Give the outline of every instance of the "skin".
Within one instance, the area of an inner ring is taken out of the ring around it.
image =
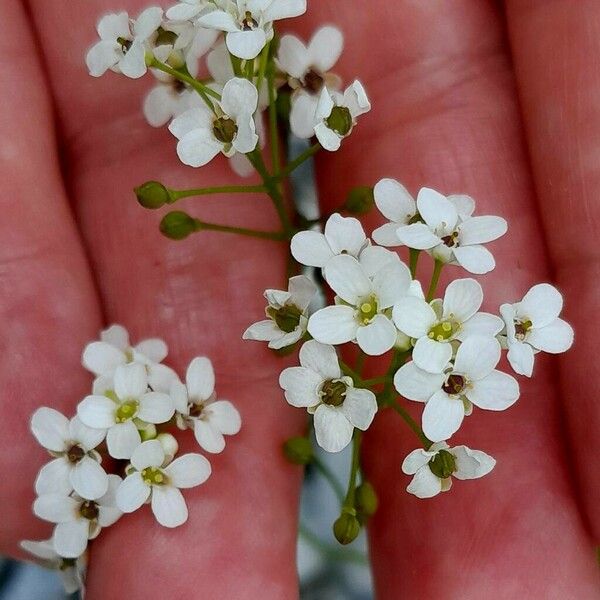
[[[516,301],[537,281],[554,281],[566,296],[565,316],[576,328],[576,344],[566,356],[538,356],[534,380],[521,380],[521,399],[511,410],[497,414],[481,411],[468,419],[454,441],[490,452],[499,462],[491,475],[477,482],[456,482],[453,491],[426,502],[407,495],[400,463],[418,441],[396,416],[382,410],[365,439],[363,462],[380,498],[380,508],[369,529],[377,598],[558,598],[596,599],[600,583],[593,549],[600,530],[600,478],[591,441],[600,428],[594,318],[600,305],[598,248],[594,236],[600,216],[595,194],[600,178],[600,82],[596,57],[600,55],[600,8],[595,0],[519,0],[502,4],[480,0],[372,1],[364,13],[331,8],[331,3],[313,2],[307,15],[285,26],[307,37],[320,22],[335,22],[345,31],[347,48],[337,70],[347,79],[361,77],[374,106],[338,154],[318,157],[319,190],[327,211],[339,205],[352,185],[372,184],[385,175],[398,178],[414,193],[422,185],[475,196],[479,214],[499,214],[510,222],[509,234],[491,246],[499,268],[483,279],[486,310],[495,312],[502,301]],[[161,215],[138,208],[129,190],[149,178],[180,188],[230,183],[234,177],[221,159],[198,173],[177,163],[171,134],[146,126],[139,107],[146,83],[87,76],[83,52],[94,40],[94,24],[100,14],[121,7],[135,15],[145,1],[4,0],[0,5],[1,182],[0,257],[0,378],[3,402],[1,472],[6,474],[0,495],[3,522],[0,551],[15,554],[18,539],[47,537],[51,528],[31,517],[32,481],[46,456],[28,433],[28,417],[41,404],[70,413],[89,389],[90,377],[78,368],[81,348],[108,322],[126,323],[134,340],[158,334],[170,343],[170,363],[180,370],[199,352],[215,360],[218,394],[236,401],[245,425],[223,456],[210,457],[215,471],[207,484],[186,493],[191,520],[176,532],[156,526],[149,511],[143,509],[102,534],[94,545],[88,598],[162,598],[167,589],[170,597],[297,598],[294,558],[300,471],[281,460],[280,442],[302,431],[303,414],[283,403],[276,376],[286,363],[255,344],[240,341],[240,333],[263,313],[262,290],[283,285],[285,250],[274,243],[203,233],[179,244],[163,239],[156,230]],[[266,229],[277,228],[276,215],[264,197],[194,199],[181,205],[206,220]],[[441,282],[464,274],[448,267]],[[369,230],[382,221],[370,217],[364,221]],[[418,273],[428,282],[426,260]],[[380,372],[382,367],[369,360],[369,371]]]

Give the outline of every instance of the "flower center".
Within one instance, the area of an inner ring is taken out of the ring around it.
[[[70,463],[77,463],[85,456],[86,452],[78,445],[73,445],[66,453],[67,458]]]
[[[130,400],[122,403],[116,411],[115,416],[115,421],[118,423],[122,423],[129,420],[133,418],[137,412],[138,406],[138,402],[134,400]]]
[[[371,296],[359,305],[359,313],[358,317],[360,322],[365,325],[371,322],[372,319],[377,315],[378,311],[378,304],[376,296]]]
[[[286,333],[290,333],[296,330],[299,325],[300,320],[302,316],[302,311],[297,306],[290,304],[277,309],[270,307],[267,310],[268,315],[273,319],[280,330]]]
[[[144,483],[148,485],[163,485],[167,482],[164,473],[160,469],[153,467],[148,467],[143,469],[141,473]]]
[[[347,388],[346,384],[340,380],[328,380],[323,383],[320,394],[322,398],[322,402],[331,406],[340,406],[344,401]]]
[[[322,89],[324,85],[324,79],[322,75],[318,72],[312,69],[310,69],[306,74],[304,78],[304,88],[310,93],[314,95],[319,93]]]
[[[442,387],[443,391],[451,395],[457,395],[461,393],[466,386],[466,381],[464,377],[460,375],[455,374],[451,374],[446,381]]]
[[[258,27],[258,23],[253,17],[250,11],[246,11],[245,15],[241,22],[241,27],[243,31],[251,31]]]
[[[460,327],[459,324],[450,320],[445,320],[435,325],[429,330],[428,335],[429,338],[439,342],[447,341],[454,335],[457,333]]]
[[[76,564],[77,559],[63,558],[61,557],[59,566],[59,570],[64,571],[68,569],[73,568],[77,565]]]
[[[204,403],[200,402],[202,403],[191,403],[188,405],[189,409],[189,416],[191,417],[195,417],[197,418],[201,416],[204,410]]]
[[[125,54],[128,52],[131,47],[133,42],[132,41],[122,37],[118,37],[120,38],[117,38],[117,43],[119,43],[121,47],[122,52]]]
[[[166,30],[161,27],[159,27],[157,31],[157,37],[155,43],[156,46],[167,45],[174,45],[178,37],[176,33],[172,31]]]
[[[529,319],[524,321],[515,321],[515,336],[517,340],[522,341],[526,338],[528,331],[532,328],[532,323]]]
[[[451,248],[458,246],[458,242],[459,232],[457,231],[453,231],[452,233],[448,235],[441,238],[443,243],[448,247]]]
[[[448,450],[440,450],[433,459],[429,461],[428,465],[433,474],[442,479],[445,479],[451,476],[456,470],[456,463],[455,458]]]
[[[80,506],[79,511],[81,516],[86,519],[91,521],[97,519],[99,513],[99,509],[97,504],[93,501],[84,501]]]
[[[350,111],[347,107],[335,106],[330,115],[325,121],[329,129],[330,129],[337,133],[341,136],[345,136],[349,134],[353,125],[353,120]]]
[[[227,116],[223,116],[216,119],[213,124],[213,134],[217,140],[225,144],[231,144],[237,134],[238,128],[234,120],[233,120]]]

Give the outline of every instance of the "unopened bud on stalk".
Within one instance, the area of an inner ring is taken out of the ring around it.
[[[368,213],[374,205],[374,193],[372,187],[364,186],[357,186],[350,191],[343,207],[344,210],[352,214],[359,214],[357,215]]]
[[[294,464],[303,465],[309,464],[313,458],[313,450],[311,442],[307,438],[298,436],[289,439],[283,444],[283,451],[285,456],[288,461]]]
[[[167,214],[162,220],[160,224],[160,231],[167,237],[174,240],[182,240],[186,238],[192,233],[196,231],[196,221],[186,213],[181,211],[175,211]]]
[[[357,510],[363,515],[367,517],[373,516],[377,510],[378,506],[378,499],[375,491],[372,485],[368,482],[364,482],[356,488],[355,495],[355,502]]]
[[[147,424],[142,428],[138,430],[140,435],[141,440],[142,442],[156,438],[157,434],[157,430],[155,424]]]
[[[172,203],[174,199],[172,197],[169,190],[161,183],[157,181],[149,181],[134,189],[137,199],[141,206],[150,209],[157,209],[169,203]]]
[[[347,512],[343,512],[333,525],[333,530],[335,537],[340,544],[346,545],[354,541],[360,533],[360,524],[356,516]]]

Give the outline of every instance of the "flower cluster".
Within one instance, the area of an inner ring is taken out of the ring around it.
[[[181,429],[192,428],[199,445],[208,453],[220,453],[225,447],[224,435],[235,435],[241,427],[240,414],[228,400],[216,400],[214,372],[210,360],[204,357],[195,358],[188,368],[184,384],[172,369],[162,363],[167,355],[167,346],[161,339],[148,339],[134,346],[130,345],[128,332],[122,326],[114,325],[101,333],[101,339],[87,345],[82,356],[82,364],[95,375],[91,393],[77,405],[77,415],[69,419],[55,409],[44,407],[37,409],[31,420],[31,430],[36,439],[52,458],[40,471],[35,482],[36,499],[33,506],[34,515],[55,525],[51,539],[39,542],[23,541],[22,547],[49,565],[60,569],[68,592],[81,586],[87,543],[98,536],[102,528],[111,526],[125,513],[131,513],[148,502],[156,519],[164,527],[178,527],[188,519],[188,508],[180,490],[197,486],[205,482],[211,474],[211,464],[202,454],[190,453],[177,457],[178,443],[174,435],[166,430],[176,425]],[[104,458],[113,459],[115,473],[106,473]]]

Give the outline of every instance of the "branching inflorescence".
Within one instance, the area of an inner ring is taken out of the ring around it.
[[[396,413],[415,435],[418,447],[405,458],[401,470],[413,477],[406,490],[422,499],[450,489],[453,479],[477,479],[491,472],[496,461],[484,452],[448,443],[474,409],[504,411],[517,401],[520,393],[516,378],[497,369],[504,349],[514,372],[530,377],[538,352],[565,352],[573,342],[573,329],[560,318],[562,295],[547,282],[533,286],[519,302],[502,304],[498,315],[482,312],[483,289],[473,277],[454,279],[441,294],[437,284],[446,265],[480,276],[495,269],[495,259],[485,245],[507,233],[507,221],[497,216],[474,216],[475,202],[468,195],[445,195],[424,186],[415,199],[394,178],[351,190],[339,211],[311,223],[292,210],[285,183],[295,170],[320,151],[337,152],[371,105],[363,85],[358,80],[345,87],[333,69],[343,49],[343,36],[334,26],[321,27],[307,44],[293,35],[280,35],[274,25],[306,12],[306,0],[183,0],[166,11],[152,6],[133,19],[124,12],[103,17],[98,24],[99,42],[88,51],[87,66],[94,77],[112,71],[136,79],[150,72],[157,82],[144,101],[143,112],[150,126],[167,126],[177,141],[177,154],[183,163],[198,169],[223,153],[239,177],[257,173],[262,183],[179,190],[153,180],[135,189],[140,205],[155,210],[184,198],[217,194],[254,193],[269,196],[279,217],[280,229],[267,231],[206,222],[179,210],[165,214],[159,230],[176,241],[205,230],[249,236],[290,246],[287,290],[266,289],[266,317],[247,328],[244,339],[261,341],[282,355],[299,350],[299,365],[283,369],[278,381],[289,404],[308,411],[308,435],[285,440],[283,451],[292,464],[316,463],[340,495],[341,510],[333,528],[339,543],[351,543],[377,507],[376,493],[359,468],[362,436],[378,412]],[[159,523],[172,528],[187,520],[187,509],[180,489],[202,484],[211,473],[209,462],[197,453],[175,458],[179,445],[168,427],[191,428],[205,452],[222,452],[225,436],[237,433],[242,422],[230,402],[215,399],[213,367],[205,357],[191,362],[184,384],[165,364],[166,346],[159,340],[148,340],[131,348],[125,330],[114,325],[84,351],[83,364],[96,375],[92,394],[82,401],[71,421],[48,407],[38,410],[31,421],[34,435],[55,459],[42,469],[36,483],[35,515],[57,524],[50,541],[24,543],[24,547],[51,565],[61,569],[71,590],[77,582],[88,542],[123,515],[149,502]],[[326,452],[338,452],[352,443],[350,477],[345,493],[314,455],[310,433]],[[303,267],[319,268],[334,299],[328,306],[317,306],[318,287]],[[367,236],[359,219],[339,213],[361,215],[376,207],[388,222]],[[290,162],[283,161],[290,136],[312,141]],[[433,261],[431,280],[421,283],[416,274],[421,255]],[[404,407],[403,398],[424,404],[420,425]],[[368,366],[387,365],[379,374],[365,374],[365,357],[384,357]],[[106,474],[101,460],[106,454],[117,460],[117,474]],[[408,247],[408,265],[390,247]]]

